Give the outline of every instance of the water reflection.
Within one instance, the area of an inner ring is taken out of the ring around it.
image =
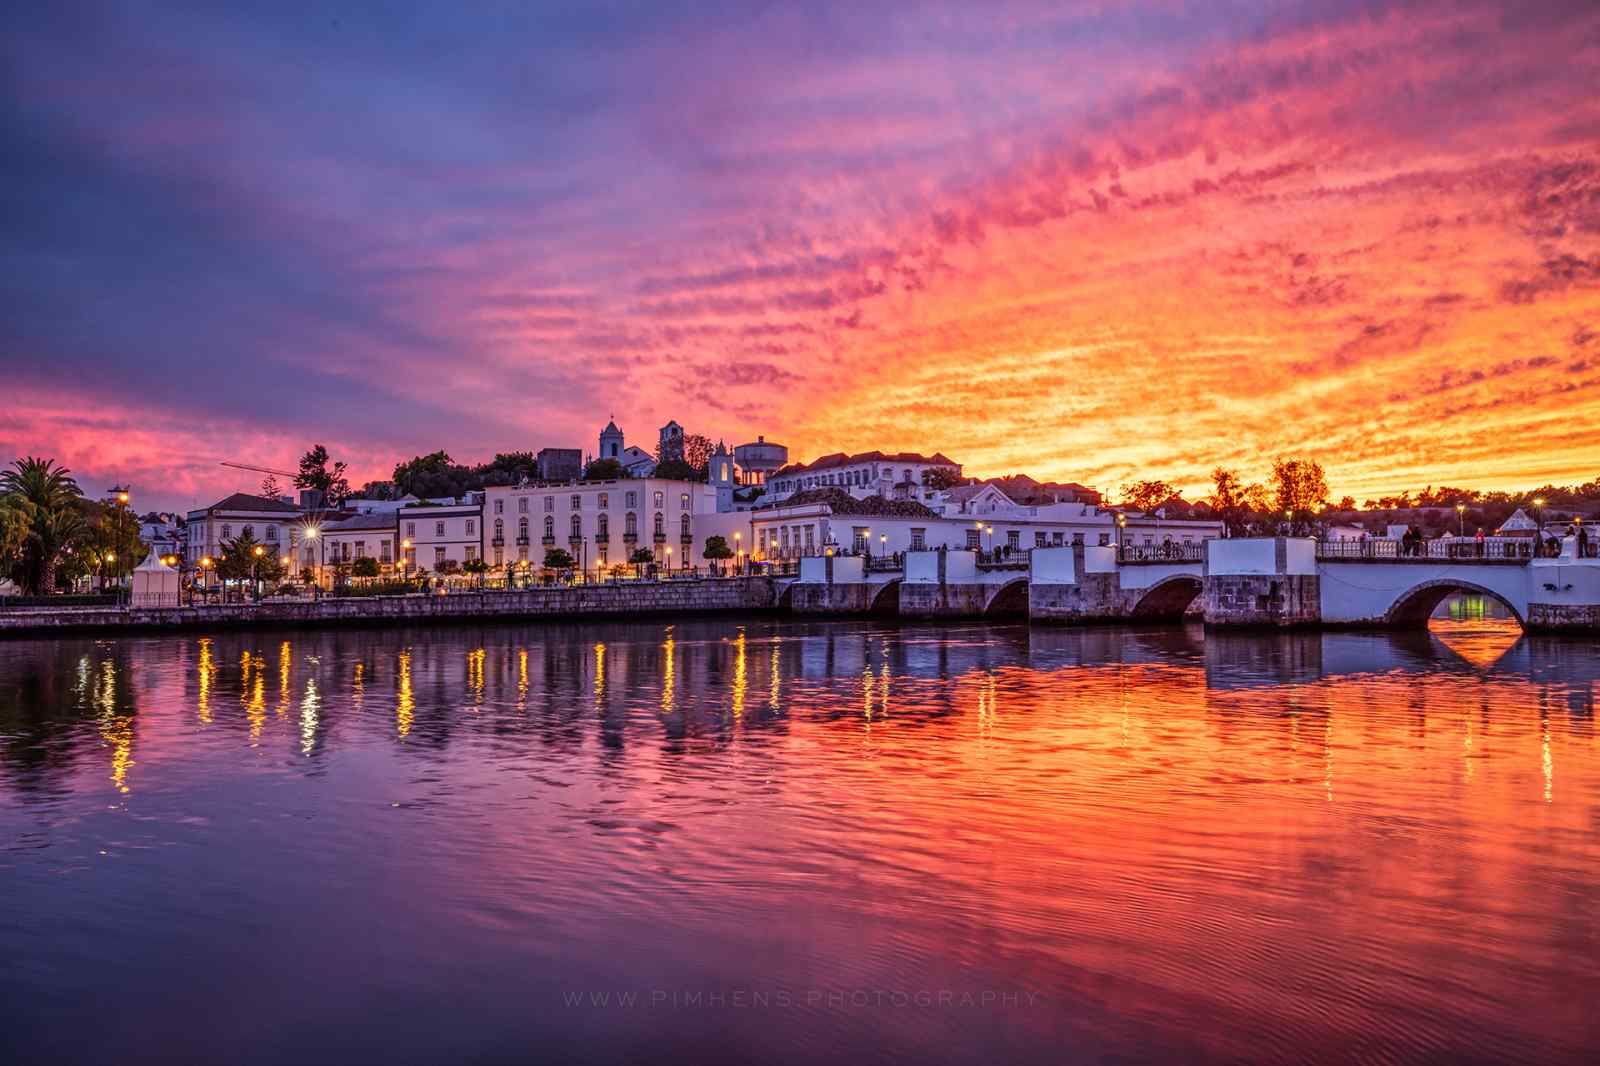
[[[1530,637],[1490,621],[1444,618],[1416,633],[1206,634],[1195,628],[1105,629],[746,622],[216,634],[204,638],[0,643],[0,833],[13,917],[0,918],[0,992],[25,1021],[16,1036],[34,1061],[95,1032],[83,1008],[117,991],[128,1017],[121,1035],[173,1033],[172,1059],[227,1043],[260,1060],[367,1053],[420,1062],[474,1049],[491,1060],[537,1046],[560,1058],[613,1059],[644,1043],[668,1058],[734,1040],[746,1057],[825,1061],[847,1055],[1046,1062],[1069,1059],[1579,1061],[1592,1042],[1585,993],[1600,977],[1593,908],[1600,802],[1600,752],[1594,732],[1596,641]],[[1034,1010],[894,1012],[845,1000],[761,1015],[558,1010],[564,989],[988,989],[1042,997]],[[256,994],[278,988],[267,1035],[225,1012],[178,1016],[193,996]],[[167,956],[186,960],[149,978],[140,967]]]

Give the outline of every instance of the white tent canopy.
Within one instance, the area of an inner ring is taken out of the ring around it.
[[[179,606],[180,576],[177,570],[165,564],[157,551],[152,548],[145,560],[132,573],[131,605],[137,607],[148,607]]]
[[[1536,523],[1527,515],[1523,509],[1519,508],[1497,530],[1497,535],[1509,535],[1532,534],[1536,533],[1538,528]]]

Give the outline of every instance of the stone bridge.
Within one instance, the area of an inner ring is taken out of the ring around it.
[[[1225,538],[1207,542],[1204,561],[1120,561],[1114,548],[1082,545],[1033,549],[1025,563],[985,567],[971,551],[911,552],[902,572],[868,571],[858,556],[803,559],[800,577],[782,592],[781,603],[798,613],[877,614],[913,618],[1025,617],[1038,622],[1091,623],[1166,621],[1203,617],[1207,625],[1287,628],[1305,626],[1422,627],[1443,598],[1455,592],[1479,593],[1500,601],[1527,630],[1600,630],[1600,559],[1577,559],[1570,543],[1561,559],[1319,558],[1316,543],[1308,538]]]

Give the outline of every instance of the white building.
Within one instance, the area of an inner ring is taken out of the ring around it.
[[[703,540],[697,525],[697,517],[715,513],[715,491],[705,483],[646,478],[533,484],[487,488],[484,493],[485,557],[493,569],[523,563],[539,567],[548,549],[565,549],[583,567],[624,563],[639,549],[649,550],[659,564],[697,565]]]
[[[889,453],[870,451],[853,455],[838,453],[823,456],[809,463],[783,466],[766,477],[767,490],[763,503],[778,502],[803,491],[819,488],[841,488],[857,499],[875,496],[891,499],[925,501],[938,491],[929,482],[935,470],[959,478],[962,465],[937,452],[928,457],[917,453]]]
[[[393,512],[360,513],[347,518],[325,522],[320,527],[320,546],[309,540],[303,543],[301,558],[302,567],[346,565],[363,558],[376,558],[383,572],[391,571],[398,556],[397,514]]]
[[[416,504],[401,508],[395,515],[399,539],[399,558],[407,572],[423,571],[437,573],[453,564],[456,569],[484,556],[483,508],[481,492],[468,495],[469,502],[445,505]]]
[[[186,524],[185,563],[192,569],[204,558],[218,559],[224,551],[224,544],[248,533],[270,551],[280,554],[292,554],[298,539],[298,521],[303,513],[300,508],[283,500],[242,493],[236,493],[206,508],[188,512]]]
[[[977,514],[939,513],[919,503],[860,499],[841,491],[723,516],[718,529],[732,547],[737,542],[755,559],[785,559],[824,553],[829,548],[845,552],[869,551],[875,555],[946,547],[1017,553],[1040,547],[1082,544],[1157,550],[1166,546],[1197,545],[1203,540],[1222,535],[1222,523],[1212,520],[1168,519],[1155,515],[1122,515],[1127,524],[1119,531],[1119,513],[1087,503],[1064,503],[1036,506],[987,507]]]

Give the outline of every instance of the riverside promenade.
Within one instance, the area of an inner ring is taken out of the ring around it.
[[[70,632],[163,631],[252,627],[304,628],[308,627],[433,624],[455,622],[537,620],[608,617],[675,616],[729,612],[757,612],[773,609],[777,602],[774,580],[763,575],[704,579],[544,586],[518,590],[452,590],[446,594],[423,593],[389,596],[332,597],[164,607],[25,608],[0,612],[0,636],[35,637]]]

